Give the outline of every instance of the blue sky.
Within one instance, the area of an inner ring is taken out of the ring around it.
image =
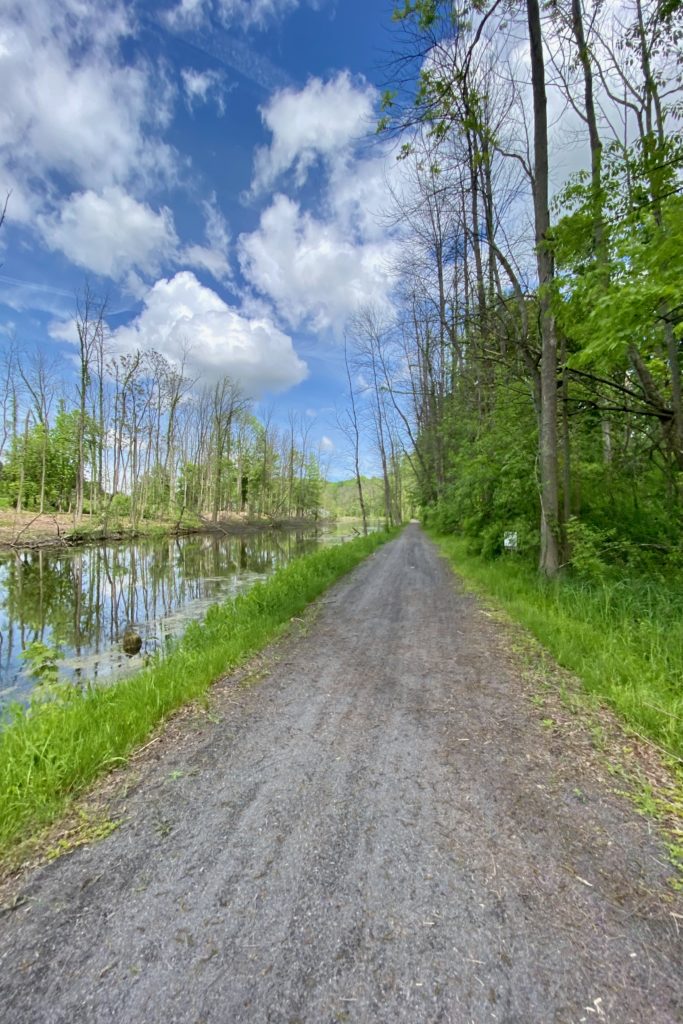
[[[386,54],[391,49],[391,0],[174,0],[164,3],[119,3],[115,0],[5,0],[0,25],[0,193],[11,191],[7,219],[0,235],[0,332],[15,335],[21,348],[44,344],[67,354],[72,352],[75,295],[88,277],[93,290],[107,297],[113,350],[152,346],[174,360],[189,345],[189,371],[208,381],[225,372],[241,381],[245,390],[284,417],[290,408],[310,417],[317,441],[338,445],[333,407],[343,401],[344,380],[340,344],[345,321],[360,305],[387,303],[397,245],[380,214],[395,159],[372,138],[379,91],[384,83]]]

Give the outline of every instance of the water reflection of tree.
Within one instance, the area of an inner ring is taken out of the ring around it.
[[[30,639],[46,640],[45,632],[48,627],[53,641],[61,642],[72,633],[71,621],[73,614],[74,585],[69,560],[51,557],[42,551],[20,552],[14,557],[9,557],[4,564],[4,584],[0,601],[0,606],[9,621],[19,623]]]
[[[22,667],[17,655],[33,640],[59,645],[67,656],[103,655],[116,646],[127,624],[134,624],[153,647],[162,621],[182,613],[191,602],[217,600],[248,585],[255,574],[265,576],[297,556],[317,548],[320,538],[308,532],[271,531],[237,538],[220,535],[198,535],[141,542],[135,545],[115,544],[88,547],[76,550],[28,551],[0,557],[0,690]],[[99,670],[96,658],[83,673],[96,680]]]

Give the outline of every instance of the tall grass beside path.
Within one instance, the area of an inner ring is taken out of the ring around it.
[[[672,583],[635,576],[592,581],[569,577],[547,581],[512,554],[490,561],[468,554],[466,541],[459,537],[431,535],[465,581],[500,603],[513,618],[527,628],[550,651],[559,664],[576,674],[589,692],[609,703],[628,725],[677,757],[683,759],[683,586],[679,578]]]
[[[70,695],[63,700],[16,710],[0,734],[0,852],[57,816],[71,798],[90,784],[99,774],[119,765],[169,713],[203,694],[212,683],[274,639],[304,607],[395,533],[374,533],[297,559],[265,582],[257,584],[244,595],[210,608],[202,622],[192,623],[168,655],[120,683]]]

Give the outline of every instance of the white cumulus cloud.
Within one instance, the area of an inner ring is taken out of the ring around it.
[[[158,212],[134,199],[119,187],[108,187],[97,193],[91,190],[71,195],[52,216],[41,218],[40,223],[45,240],[51,248],[60,250],[75,264],[113,278],[120,279],[134,268],[145,273],[155,273],[163,263],[174,255],[178,243],[171,211],[164,206]]]
[[[283,391],[301,382],[307,375],[307,366],[295,352],[291,338],[279,330],[268,317],[250,318],[225,302],[214,292],[200,283],[192,272],[182,271],[171,278],[158,280],[145,296],[143,310],[132,323],[115,331],[112,340],[118,350],[155,349],[178,362],[188,348],[187,371],[209,381],[225,373],[239,383],[248,397],[259,397],[266,392]]]
[[[58,4],[45,0],[6,0],[0,32],[0,178],[22,182],[32,201],[25,196],[13,206],[12,217],[29,216],[34,208],[42,204],[56,173],[69,182],[71,188],[99,188],[173,175],[176,155],[159,137],[170,116],[172,93],[162,76],[146,63],[126,64],[119,53],[119,44],[131,33],[130,14],[122,2],[64,0]]]
[[[356,83],[348,71],[343,71],[327,82],[312,77],[303,90],[283,89],[276,93],[261,111],[264,124],[272,134],[270,146],[259,148],[256,153],[252,192],[257,193],[270,187],[281,174],[293,169],[296,183],[302,185],[310,169],[318,158],[323,158],[329,163],[343,154],[367,132],[372,120],[373,105],[376,99],[376,90],[364,80]]]
[[[339,327],[350,314],[366,304],[386,305],[392,282],[391,265],[396,243],[387,238],[375,241],[354,240],[333,220],[321,221],[302,211],[297,203],[280,193],[261,216],[259,228],[253,233],[239,236],[238,251],[242,270],[249,283],[272,301],[281,317],[293,327],[305,323],[315,329]]]

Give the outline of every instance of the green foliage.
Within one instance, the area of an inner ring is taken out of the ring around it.
[[[302,469],[300,476],[296,479],[293,491],[293,501],[296,512],[299,517],[310,516],[316,519],[322,504],[323,486],[323,480],[316,455],[310,455]]]
[[[680,475],[667,438],[667,407],[671,392],[671,371],[666,357],[661,308],[677,309],[676,295],[683,277],[683,198],[673,195],[660,204],[657,218],[651,207],[637,209],[621,222],[606,208],[613,221],[605,225],[608,268],[596,258],[593,246],[594,205],[586,177],[568,187],[561,203],[569,211],[553,231],[553,245],[562,275],[553,298],[558,323],[566,336],[569,372],[566,384],[566,428],[569,432],[570,468],[569,493],[560,497],[570,513],[565,528],[564,558],[586,579],[601,580],[613,570],[654,574],[677,570],[682,560],[683,507],[680,500]],[[427,516],[437,529],[465,535],[471,552],[490,557],[501,555],[504,532],[517,531],[521,556],[531,564],[538,553],[537,424],[529,387],[506,368],[490,381],[485,414],[471,405],[467,388],[450,396],[450,410],[440,424],[444,448],[449,452],[445,485],[436,505],[430,505]],[[653,387],[664,397],[661,422],[630,364],[630,346],[636,343]],[[676,336],[683,330],[683,321],[673,325]]]
[[[51,427],[35,418],[46,414],[17,406],[10,423],[5,410],[5,427],[10,439],[0,464],[0,508],[14,508],[18,511],[75,512],[92,518],[86,529],[80,521],[75,532],[89,534],[96,519],[99,527],[119,529],[116,519],[128,518],[136,531],[144,520],[175,521],[186,510],[195,515],[240,511],[255,515],[278,514],[318,517],[323,476],[318,459],[310,450],[302,427],[292,420],[291,457],[283,458],[285,435],[270,425],[268,430],[239,403],[224,421],[210,416],[211,428],[199,438],[199,420],[193,421],[182,439],[197,461],[183,460],[175,477],[180,441],[176,418],[177,405],[169,406],[169,396],[157,372],[165,364],[160,354],[137,354],[122,364],[127,373],[135,363],[138,375],[123,394],[120,373],[113,389],[105,374],[101,392],[90,393],[89,402],[98,419],[86,414],[83,424],[80,407],[68,411],[63,400]],[[206,393],[197,399],[209,410],[213,399]],[[83,472],[83,494],[76,500],[81,468]],[[106,493],[113,479],[117,494]],[[143,392],[148,398],[140,405]]]
[[[200,466],[190,462],[185,462],[181,468],[176,487],[176,501],[180,504],[185,504],[187,508],[195,512],[200,511],[201,499],[201,486],[202,470]]]
[[[521,552],[532,558],[536,557],[536,532],[539,504],[535,470],[536,426],[530,402],[524,394],[510,393],[492,409],[485,429],[478,429],[475,418],[462,416],[445,422],[442,428],[447,432],[452,452],[446,489],[438,503],[428,512],[428,521],[442,532],[461,532],[467,539],[470,550],[491,557],[501,554],[505,532],[517,532]]]
[[[589,262],[587,252],[592,223],[590,208],[584,205],[559,223],[554,233],[556,252],[561,263],[573,276],[563,278],[556,305],[559,322],[575,345],[570,365],[581,367],[595,366],[603,370],[627,366],[628,346],[635,343],[648,361],[649,370],[662,386],[667,386],[667,369],[659,356],[662,337],[661,308],[677,308],[680,303],[680,284],[683,274],[683,197],[671,196],[662,206],[658,224],[651,209],[640,210],[611,227],[608,268],[595,260]]]
[[[361,518],[361,511],[357,483],[355,479],[327,482],[323,488],[322,503],[324,510],[334,516]],[[380,478],[362,476],[361,481],[366,512],[369,519],[381,519],[384,515],[384,484]]]
[[[59,650],[45,645],[42,641],[35,640],[26,646],[20,656],[29,663],[29,674],[40,682],[49,685],[56,683],[58,679],[58,668]]]
[[[431,28],[434,24],[437,18],[438,6],[437,0],[404,0],[403,5],[395,7],[393,13],[393,19],[396,21],[401,21],[412,18],[416,19],[418,27],[421,31],[425,31]]]
[[[51,486],[48,496],[50,503],[60,511],[67,509],[75,492],[78,460],[78,425],[79,415],[77,411],[67,412],[62,404],[56,418],[55,424],[50,434],[50,452]],[[87,421],[91,435],[96,429],[93,421]]]
[[[575,518],[571,518],[566,527],[572,554],[572,567],[577,575],[589,580],[598,581],[604,580],[610,570],[604,556],[606,547],[615,536],[615,530],[600,530],[590,524]]]
[[[29,673],[35,680],[37,684],[32,691],[30,704],[27,713],[34,714],[42,708],[49,701],[64,702],[73,696],[74,688],[60,680],[58,663],[62,655],[58,646],[49,646],[38,640],[34,640],[25,647],[20,656],[28,663]]]
[[[486,280],[487,236],[497,225],[457,224],[465,237],[440,268],[415,267],[420,289],[431,272],[456,353],[452,367],[430,366],[437,331],[429,305],[409,311],[416,322],[413,387],[419,396],[420,497],[427,519],[442,530],[463,534],[471,551],[493,559],[501,556],[504,533],[517,532],[521,558],[531,564],[540,552],[540,506],[538,478],[549,460],[558,473],[560,514],[557,529],[561,561],[587,579],[602,580],[614,572],[664,573],[680,566],[683,519],[683,463],[676,406],[683,350],[683,199],[680,188],[683,145],[677,92],[679,20],[677,6],[644,12],[646,42],[633,12],[615,27],[627,78],[638,83],[650,114],[641,118],[638,140],[627,146],[604,131],[604,145],[592,151],[591,167],[568,180],[554,204],[555,223],[544,239],[558,273],[548,291],[558,329],[558,451],[540,451],[539,413],[553,405],[540,385],[539,298],[506,270],[499,286]],[[509,12],[482,1],[464,7],[438,1],[404,0],[395,4],[394,19],[402,24],[409,57],[416,59],[416,81],[411,103],[403,91],[388,94],[383,110],[386,126],[404,130],[402,157],[414,157],[413,169],[426,196],[431,196],[437,172],[445,180],[432,201],[442,223],[455,214],[456,199],[447,200],[448,188],[468,207],[449,160],[466,161],[470,182],[478,181],[484,214],[488,184],[493,187],[492,209],[503,209],[509,198],[490,173],[518,150],[505,122],[495,118],[497,107],[486,76],[476,70],[487,43],[479,13],[503,30]],[[465,294],[451,298],[441,290],[452,259]],[[496,257],[514,260],[501,224]],[[642,47],[646,45],[654,79],[648,84]],[[467,245],[467,231],[480,238],[478,250]],[[423,380],[425,362],[434,380]]]
[[[146,518],[160,518],[168,511],[171,500],[169,474],[163,465],[158,464],[153,466],[149,473],[143,475],[135,488],[135,496],[138,501],[144,500],[144,506],[141,514]]]
[[[78,423],[79,415],[77,411],[67,412],[62,402],[52,429],[46,430],[42,423],[35,424],[25,433],[20,433],[14,438],[7,458],[0,473],[0,496],[7,505],[16,505],[21,489],[22,507],[32,509],[38,508],[43,474],[43,460],[45,464],[45,508],[66,512],[70,504],[75,490],[78,458]],[[88,420],[86,426],[88,440],[92,437],[95,426],[93,420]]]
[[[129,495],[119,493],[112,496],[108,507],[110,515],[117,517],[126,517],[130,515],[131,507],[131,499]]]
[[[0,736],[0,849],[58,814],[70,797],[79,792],[98,775],[123,761],[157,724],[184,703],[200,697],[214,681],[276,637],[299,612],[337,578],[348,571],[390,537],[391,533],[380,533],[324,549],[297,560],[242,596],[211,608],[202,623],[193,623],[167,657],[154,660],[147,669],[112,686],[70,692],[65,702],[47,702],[39,714],[31,714],[15,706],[12,718]],[[36,654],[36,659],[49,667],[49,657]]]

